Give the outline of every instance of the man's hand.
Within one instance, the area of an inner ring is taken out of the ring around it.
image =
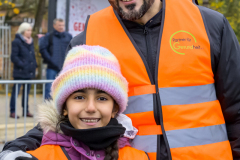
[[[14,151],[7,150],[0,153],[0,160],[37,160],[36,158],[31,155],[20,150],[18,151],[12,152]]]

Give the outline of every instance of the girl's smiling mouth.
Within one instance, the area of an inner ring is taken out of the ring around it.
[[[99,120],[100,122],[100,118],[80,118],[80,120],[88,125],[95,125]]]

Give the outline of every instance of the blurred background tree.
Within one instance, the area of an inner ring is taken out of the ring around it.
[[[41,12],[41,14],[46,13],[47,9],[44,4],[46,0],[0,0],[0,11],[6,11],[5,19],[5,23],[6,22],[10,21],[17,17],[21,14],[27,13],[27,15],[36,16],[38,12]]]
[[[39,30],[40,30],[44,14],[47,12],[46,0],[0,0],[0,11],[4,11],[6,12],[5,17],[5,23],[7,23],[17,18],[17,17],[21,17],[18,15],[26,13],[26,17],[33,17],[35,21],[34,20],[33,35],[38,34]]]
[[[47,19],[48,3],[49,0],[0,0],[0,11],[5,17],[5,23],[6,23],[12,26],[12,40],[14,39],[16,31],[17,31],[18,27],[23,21],[27,21],[33,25],[33,31],[32,36],[34,40],[34,43],[36,58],[38,65],[39,66],[41,66],[42,60],[41,56],[39,52],[38,40],[38,36],[37,35],[42,32],[42,26],[46,27],[47,28],[45,24],[46,24]],[[37,75],[37,79],[39,79],[41,75],[41,67],[39,67],[37,73],[40,73]],[[45,19],[44,25],[43,23],[43,19]],[[28,19],[32,20],[34,21],[28,21],[30,20]],[[46,32],[46,30],[43,31],[43,32]]]
[[[237,37],[239,42],[240,42],[240,0],[199,0],[199,4],[210,8],[217,11],[221,13],[227,18],[235,33]]]

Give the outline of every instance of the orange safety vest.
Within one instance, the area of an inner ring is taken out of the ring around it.
[[[63,151],[61,147],[58,145],[44,145],[33,151],[27,151],[27,152],[39,160],[69,160],[71,159],[68,154],[64,153],[66,151]],[[128,146],[126,146],[120,149],[119,150],[119,156],[118,160],[149,160],[147,154],[142,151],[136,149]]]
[[[211,56],[210,45],[207,28],[204,24],[204,20],[196,4],[190,0],[165,0],[163,3],[163,12],[162,27],[160,32],[159,45],[159,53],[157,57],[156,73],[156,77],[152,77],[145,59],[143,55],[117,14],[111,7],[102,10],[90,16],[86,27],[86,45],[100,45],[110,50],[118,59],[121,66],[122,73],[129,82],[129,101],[127,109],[125,112],[132,120],[135,127],[139,130],[138,134],[132,143],[132,146],[148,153],[151,160],[159,159],[160,145],[160,134],[163,134],[168,150],[169,157],[175,160],[232,160],[232,153],[226,130],[225,122],[219,101],[217,100],[214,82],[214,76],[211,66]]]

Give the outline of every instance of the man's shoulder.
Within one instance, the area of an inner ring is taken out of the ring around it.
[[[72,39],[72,35],[68,32],[64,32],[64,35],[68,37],[71,37]]]
[[[201,12],[202,16],[204,16],[205,22],[208,26],[209,29],[222,29],[224,25],[225,19],[224,15],[218,12],[208,8],[202,6],[198,6],[198,7]]]
[[[47,32],[45,35],[45,37],[48,37],[52,34],[54,33],[52,32]]]
[[[48,42],[49,38],[52,33],[53,32],[47,32],[44,36],[39,39],[41,43],[42,42],[46,42],[44,43]]]
[[[76,36],[72,39],[70,43],[71,47],[72,47],[85,44],[86,42],[86,37],[85,32],[82,32]]]

